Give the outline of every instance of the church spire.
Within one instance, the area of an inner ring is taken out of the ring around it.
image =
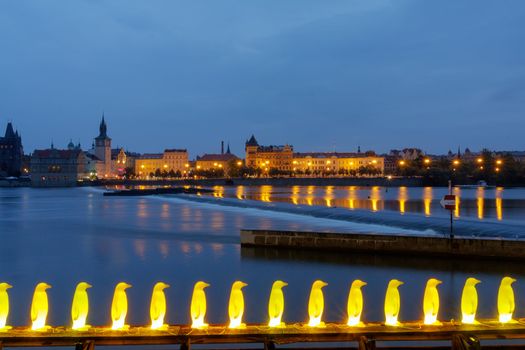
[[[102,119],[100,123],[99,130],[99,134],[98,138],[107,138],[107,125],[106,125],[104,112],[103,111]]]
[[[230,145],[228,141],[227,147],[226,154],[231,154],[230,147]]]

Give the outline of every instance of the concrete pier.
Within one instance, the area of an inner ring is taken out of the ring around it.
[[[254,247],[281,248],[324,251],[366,252],[376,254],[391,254],[460,257],[473,257],[507,259],[518,259],[525,258],[525,241],[497,239],[457,237],[453,239],[446,237],[398,235],[385,235],[370,233],[361,233],[357,234],[347,233],[304,232],[290,231],[255,230],[242,229],[240,234],[241,240],[241,246]]]

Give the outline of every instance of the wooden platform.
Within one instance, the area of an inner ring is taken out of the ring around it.
[[[166,344],[179,345],[184,349],[189,349],[191,344],[239,344],[258,343],[270,349],[280,344],[305,343],[325,343],[329,349],[331,343],[340,343],[355,342],[346,344],[345,348],[358,345],[360,349],[374,349],[376,341],[398,341],[409,342],[418,349],[421,342],[444,341],[460,344],[482,340],[502,340],[511,339],[516,340],[507,347],[514,348],[525,345],[525,319],[516,324],[502,325],[495,321],[482,322],[478,325],[465,325],[447,322],[440,326],[425,326],[418,323],[405,323],[398,327],[390,327],[379,324],[368,324],[363,327],[351,327],[340,324],[329,324],[324,328],[312,328],[302,324],[289,325],[284,328],[276,329],[261,325],[250,325],[240,330],[231,330],[223,326],[212,326],[202,330],[196,330],[186,326],[171,326],[165,331],[154,331],[146,327],[132,327],[126,331],[113,331],[108,328],[94,327],[85,332],[73,331],[60,326],[44,332],[31,331],[27,328],[15,328],[0,334],[0,347],[74,346],[78,348],[91,349],[95,346],[136,345],[157,345]],[[443,343],[436,344],[437,348],[443,348]]]

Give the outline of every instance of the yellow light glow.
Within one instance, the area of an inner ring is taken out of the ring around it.
[[[427,282],[424,294],[423,306],[424,318],[424,325],[440,325],[441,323],[437,319],[439,308],[440,301],[439,300],[439,293],[436,287],[443,282],[431,277]]]
[[[239,166],[243,165],[242,164],[242,161],[238,161],[237,164]]]
[[[483,159],[481,158],[477,158],[477,162],[480,163],[484,162],[483,161]]]
[[[399,161],[399,165],[403,166],[404,164],[405,166],[405,162],[406,161],[403,160]]]
[[[389,282],[385,296],[384,308],[385,316],[385,324],[391,326],[399,326],[398,317],[400,309],[400,295],[397,287],[405,283],[396,279],[393,279]]]
[[[32,325],[31,329],[34,330],[43,331],[48,329],[51,327],[46,325],[46,320],[48,312],[48,299],[46,290],[52,286],[42,282],[36,286],[34,292],[31,307],[31,315]]]
[[[454,166],[455,165],[459,165],[460,161],[456,159],[456,160],[453,161]]]
[[[232,286],[230,296],[228,309],[230,321],[229,328],[235,329],[236,328],[245,328],[246,324],[242,323],[242,318],[244,311],[244,298],[242,290],[243,287],[247,286],[247,284],[243,282],[239,281],[235,281]]]
[[[206,313],[206,297],[204,289],[210,285],[202,281],[198,281],[194,287],[193,293],[191,301],[190,311],[192,322],[192,328],[206,328],[208,325],[204,320]]]
[[[480,283],[481,281],[471,277],[466,280],[463,290],[461,302],[462,318],[462,323],[467,324],[472,324],[479,323],[475,320],[477,308],[478,302],[478,296],[476,288],[476,284]]]
[[[324,309],[324,296],[322,291],[322,287],[327,286],[327,283],[320,280],[316,280],[312,285],[308,305],[309,321],[308,325],[311,327],[325,327],[325,324],[322,320],[322,316]]]
[[[6,325],[9,312],[9,299],[7,291],[7,289],[12,288],[12,286],[7,283],[0,283],[0,332],[4,332],[12,328],[12,327]]]
[[[169,285],[163,282],[159,282],[155,284],[152,293],[150,307],[151,329],[160,330],[164,330],[168,328],[168,325],[164,324],[164,320],[166,312],[166,300],[165,296],[164,289],[169,287]]]
[[[72,321],[72,330],[86,330],[90,328],[90,325],[86,325],[86,321],[88,313],[89,307],[89,302],[88,298],[87,289],[93,287],[85,282],[80,282],[77,286],[74,294],[71,311]]]
[[[348,317],[347,326],[362,326],[363,324],[361,321],[361,316],[363,308],[363,296],[361,288],[368,284],[360,280],[354,280],[351,286],[349,293],[347,305],[347,313]]]
[[[282,288],[289,284],[280,280],[278,280],[273,283],[269,299],[268,307],[269,319],[269,327],[284,327],[285,323],[281,321],[284,310],[284,296]]]
[[[126,289],[131,287],[131,285],[124,282],[121,282],[116,285],[114,292],[111,309],[112,327],[113,330],[124,330],[129,329],[129,325],[125,325],[125,320],[127,313],[128,307],[128,303],[127,298]]]
[[[499,287],[498,294],[498,304],[499,321],[502,323],[515,323],[518,322],[512,319],[515,308],[515,302],[514,293],[512,285],[516,280],[510,277],[504,277],[501,282]]]
[[[501,165],[502,164],[502,160],[498,160],[497,159],[496,164]]]

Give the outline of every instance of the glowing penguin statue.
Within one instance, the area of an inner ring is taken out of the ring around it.
[[[243,282],[239,281],[235,281],[232,286],[229,302],[229,306],[228,309],[230,321],[229,328],[244,328],[247,326],[242,322],[242,318],[244,311],[244,298],[242,290],[243,287],[247,286],[247,284]]]
[[[362,326],[363,324],[361,321],[361,316],[363,308],[363,296],[361,288],[368,284],[360,280],[354,280],[351,286],[349,293],[347,305],[348,320],[347,325],[350,326]]]
[[[208,325],[204,320],[206,312],[206,297],[204,289],[210,285],[206,283],[201,281],[200,281],[195,284],[192,297],[191,302],[190,312],[192,321],[192,328],[204,328],[208,326]]]
[[[46,290],[52,286],[42,282],[37,285],[34,291],[31,307],[31,315],[32,325],[31,329],[34,330],[45,331],[51,327],[46,325],[46,320],[48,312],[48,299]]]
[[[122,330],[129,329],[129,325],[125,325],[125,319],[127,314],[128,306],[128,302],[127,298],[126,289],[131,287],[131,285],[124,282],[121,282],[116,285],[112,302],[111,311],[111,317],[113,322],[112,327],[113,330]]]
[[[324,296],[322,290],[322,288],[328,285],[327,283],[320,280],[316,280],[312,285],[308,306],[308,311],[310,319],[308,325],[312,327],[325,327],[325,323],[321,320],[324,308]]]
[[[169,287],[169,285],[162,282],[157,282],[153,288],[150,306],[151,328],[152,329],[164,330],[168,328],[168,325],[164,324],[164,320],[166,312],[166,300],[165,296],[164,289]]]
[[[7,283],[0,283],[0,332],[4,332],[12,328],[12,327],[6,325],[7,319],[9,312],[9,299],[8,295],[7,290],[8,289],[13,287]]]
[[[404,283],[396,279],[394,279],[389,282],[385,296],[384,308],[385,316],[385,324],[391,326],[395,326],[399,325],[398,318],[399,313],[400,309],[400,295],[398,289],[398,287]]]
[[[268,304],[269,322],[269,327],[284,327],[285,323],[281,321],[284,310],[284,296],[282,288],[289,284],[280,280],[277,280],[273,283],[270,295]]]
[[[462,323],[469,324],[474,324],[478,322],[475,319],[477,309],[478,301],[478,296],[476,288],[476,284],[480,283],[481,281],[471,277],[466,280],[463,290],[461,302],[462,318]]]
[[[441,323],[437,319],[439,308],[439,293],[436,287],[443,282],[431,277],[427,282],[424,294],[423,306],[424,318],[424,325],[440,325]]]
[[[502,323],[515,323],[518,322],[512,319],[515,308],[515,302],[514,293],[512,285],[516,280],[510,277],[504,277],[501,282],[498,292],[498,305],[499,321]]]
[[[75,330],[88,330],[91,326],[86,324],[87,314],[88,316],[89,303],[87,289],[93,287],[85,282],[80,282],[77,286],[74,294],[71,311],[72,321],[73,322],[72,329]]]

